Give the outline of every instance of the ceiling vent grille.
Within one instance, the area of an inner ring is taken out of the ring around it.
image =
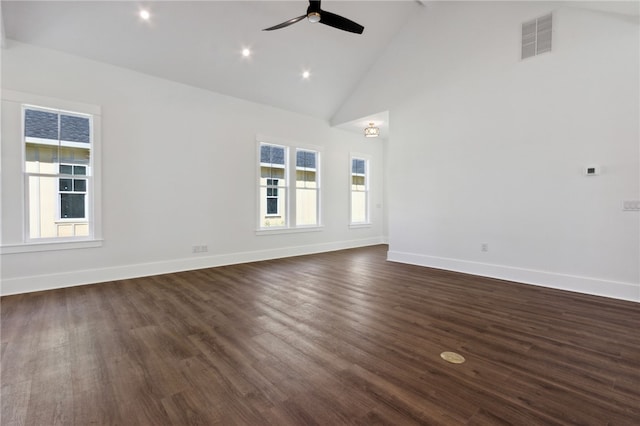
[[[552,13],[527,22],[522,24],[522,54],[521,58],[525,59],[542,53],[551,51],[552,43]]]

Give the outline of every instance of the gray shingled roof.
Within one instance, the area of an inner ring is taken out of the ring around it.
[[[365,174],[365,160],[359,159],[353,159],[352,162],[352,173],[361,174]]]
[[[311,151],[297,151],[296,160],[296,166],[299,167],[314,169],[316,168],[316,153]]]
[[[270,145],[261,145],[260,156],[261,154],[261,163],[276,164],[285,165],[285,149],[282,147]]]
[[[40,110],[25,109],[25,136],[53,140],[60,140],[74,142],[90,143],[91,139],[90,128],[90,121],[88,117],[73,116]]]

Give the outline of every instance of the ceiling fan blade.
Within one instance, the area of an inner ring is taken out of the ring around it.
[[[362,34],[364,27],[357,23],[341,16],[325,11],[320,11],[321,17],[319,22],[326,25],[339,29],[353,33]]]
[[[262,30],[265,31],[269,31],[283,28],[298,22],[303,19],[307,17],[306,13],[305,15],[300,16],[289,20],[280,24],[264,29]]]
[[[321,3],[321,1],[317,0],[310,0],[309,3],[309,10],[314,11],[320,11]]]

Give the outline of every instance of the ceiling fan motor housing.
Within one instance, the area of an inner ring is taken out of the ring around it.
[[[311,1],[308,3],[310,3],[307,9],[307,17],[309,21],[310,22],[314,23],[319,22],[321,18],[320,11],[320,2],[315,1]]]

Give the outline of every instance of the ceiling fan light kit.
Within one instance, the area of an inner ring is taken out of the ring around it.
[[[270,31],[286,27],[298,22],[306,17],[310,23],[314,23],[318,22],[344,31],[360,34],[362,34],[364,27],[357,23],[348,19],[330,12],[322,10],[320,6],[321,1],[317,0],[310,0],[309,3],[306,14],[289,20],[277,25],[264,29],[264,31]]]
[[[320,21],[321,17],[319,13],[317,12],[312,12],[307,15],[308,20],[312,23],[316,23]]]

